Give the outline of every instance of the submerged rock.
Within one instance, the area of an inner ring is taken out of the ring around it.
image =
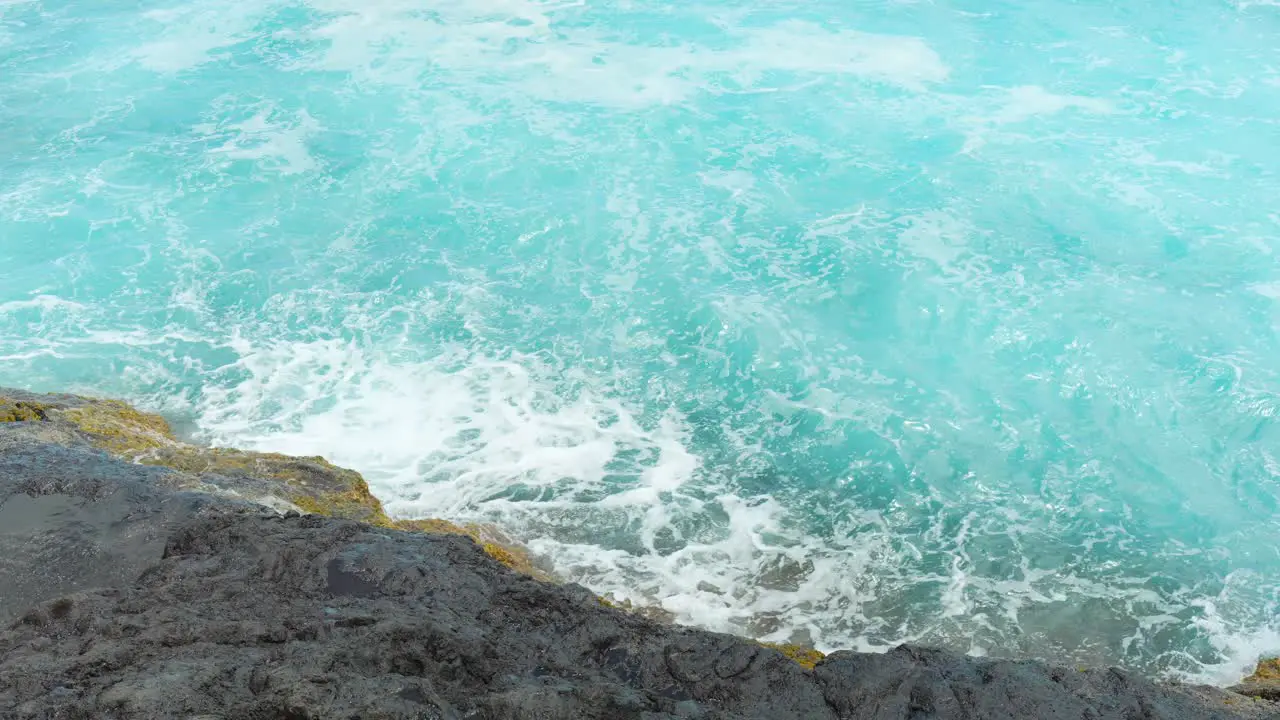
[[[634,719],[1062,718],[1280,718],[1277,704],[1213,688],[1154,683],[1116,670],[1077,671],[1035,663],[980,659],[906,645],[883,655],[840,652],[825,656],[796,646],[767,647],[744,639],[659,623],[614,607],[579,586],[545,583],[527,574],[515,547],[473,528],[436,520],[399,522],[388,519],[358,475],[320,460],[197,448],[179,442],[151,416],[81,398],[1,392],[0,466],[0,718],[239,718]],[[309,498],[333,517],[293,512]]]

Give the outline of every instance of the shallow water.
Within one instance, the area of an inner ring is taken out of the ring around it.
[[[908,640],[985,654],[1122,665],[1148,673],[1228,682],[1263,651],[1280,651],[1280,261],[1280,5],[1261,2],[805,2],[535,2],[528,0],[206,0],[125,6],[55,0],[0,0],[0,384],[120,395],[183,419],[203,441],[327,457],[362,471],[395,514],[499,521],[571,578],[618,599],[661,606],[685,623],[832,648],[883,649]]]

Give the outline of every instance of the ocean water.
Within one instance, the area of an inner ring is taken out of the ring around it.
[[[573,1],[499,0],[0,0],[0,384],[121,396],[168,415],[200,441],[326,457],[362,471],[394,514],[498,522],[564,576],[618,600],[661,607],[683,623],[831,649],[882,650],[908,640],[984,655],[1125,666],[1151,675],[1229,682],[1262,653],[1280,651],[1280,12],[1277,2],[1107,0]]]

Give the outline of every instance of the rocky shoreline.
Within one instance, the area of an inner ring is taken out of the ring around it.
[[[165,421],[120,402],[0,390],[0,718],[262,718],[604,719],[731,718],[787,719],[936,718],[1280,718],[1280,661],[1261,662],[1255,674],[1233,689],[1152,682],[1116,669],[1057,668],[1039,663],[972,658],[906,645],[886,654],[820,653],[660,623],[614,606],[577,585],[559,584],[495,528],[436,520],[399,521],[388,517],[359,474],[317,459],[199,447],[175,440]]]

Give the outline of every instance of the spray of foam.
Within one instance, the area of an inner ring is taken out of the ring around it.
[[[1190,675],[1193,679],[1211,684],[1224,685],[1233,683],[1252,671],[1258,658],[1275,656],[1280,648],[1280,598],[1273,591],[1268,596],[1262,589],[1266,584],[1255,572],[1237,571],[1229,576],[1223,589],[1216,598],[1195,602],[1203,610],[1196,623],[1215,648],[1222,659],[1220,663],[1205,665]]]

